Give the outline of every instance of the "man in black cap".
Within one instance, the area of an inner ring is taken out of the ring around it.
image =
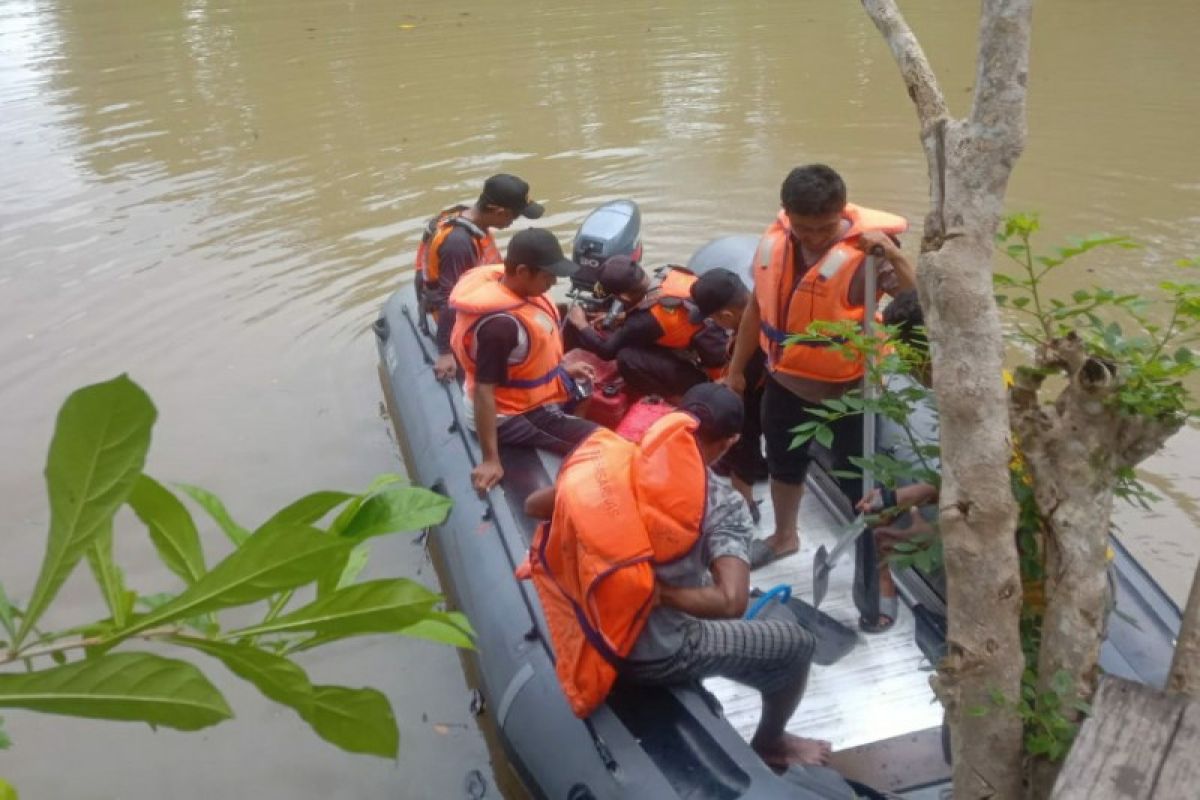
[[[456,369],[449,342],[454,323],[454,311],[447,308],[447,301],[453,288],[464,272],[476,266],[499,263],[501,259],[491,231],[495,229],[506,229],[520,216],[536,220],[544,214],[544,206],[531,200],[529,184],[520,178],[509,174],[497,174],[488,178],[478,199],[473,206],[447,210],[430,222],[429,240],[418,253],[418,265],[425,283],[426,309],[439,312],[437,337],[438,357],[434,369],[439,380],[448,381],[454,377]]]
[[[596,427],[592,422],[566,414],[560,406],[574,395],[575,379],[594,379],[590,365],[562,366],[563,349],[557,307],[546,294],[559,277],[570,277],[579,267],[564,255],[558,240],[548,230],[532,228],[517,232],[510,241],[504,264],[469,271],[450,293],[449,307],[457,313],[450,340],[453,353],[465,371],[464,395],[469,424],[476,430],[484,459],[472,472],[473,486],[482,493],[498,483],[503,476],[498,447],[499,443],[543,448],[565,455]]]
[[[736,329],[750,294],[738,277],[727,269],[713,269],[698,277],[683,268],[669,267],[653,286],[644,270],[627,256],[613,256],[601,268],[598,283],[609,295],[615,295],[629,310],[622,326],[609,336],[603,336],[591,326],[581,308],[573,307],[568,313],[568,322],[575,328],[578,345],[606,360],[617,359],[619,372],[629,387],[640,393],[677,397],[693,386],[719,376],[728,360],[729,332]]]
[[[814,638],[782,605],[751,620],[743,619],[749,600],[749,547],[755,527],[743,498],[724,480],[711,472],[711,465],[736,442],[742,429],[744,412],[741,398],[723,384],[704,383],[687,390],[677,409],[698,419],[695,442],[708,469],[707,494],[697,542],[683,557],[653,565],[656,590],[655,604],[633,647],[618,666],[618,672],[628,680],[655,686],[693,683],[719,675],[757,689],[762,693],[762,716],[750,744],[768,765],[782,770],[793,764],[827,764],[831,749],[829,742],[796,737],[784,729],[802,698],[815,645]],[[525,512],[534,518],[551,519],[555,514],[556,492],[552,487],[532,493],[526,502]],[[637,474],[636,480],[655,484],[662,476]]]

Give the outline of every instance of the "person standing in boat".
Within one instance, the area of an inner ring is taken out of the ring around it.
[[[615,360],[626,385],[636,392],[676,398],[695,385],[719,377],[728,363],[730,331],[736,330],[750,295],[734,272],[716,268],[698,276],[683,268],[669,266],[653,285],[644,269],[628,256],[609,257],[600,270],[598,282],[605,291],[622,302],[629,310],[621,326],[607,337],[595,330],[580,306],[572,306],[567,316],[580,346],[606,360]]]
[[[830,743],[793,736],[784,730],[803,695],[815,643],[812,634],[791,618],[742,620],[749,600],[749,545],[753,524],[743,498],[708,469],[738,438],[743,422],[742,400],[724,385],[704,382],[685,392],[678,409],[655,422],[637,445],[601,427],[565,460],[555,486],[532,493],[526,501],[526,514],[548,520],[535,533],[528,569],[541,599],[556,658],[556,673],[575,714],[585,718],[604,701],[618,674],[633,682],[667,686],[722,676],[756,688],[762,693],[762,715],[751,745],[768,765],[782,770],[790,764],[826,764]]]
[[[464,396],[469,425],[477,432],[484,460],[472,470],[472,482],[481,493],[495,486],[504,475],[499,456],[499,444],[539,447],[564,455],[594,430],[595,423],[566,414],[560,405],[572,397],[577,380],[595,378],[589,365],[562,366],[563,349],[557,308],[547,293],[559,277],[568,277],[579,268],[565,256],[557,239],[548,230],[531,228],[513,235],[503,264],[477,268],[464,275],[450,294],[449,306],[456,314],[450,340],[453,353],[465,371]]]
[[[817,163],[792,169],[781,186],[781,211],[761,239],[753,267],[755,292],[742,319],[726,381],[739,394],[745,387],[745,370],[756,348],[766,353],[767,376],[762,401],[762,419],[775,521],[773,535],[752,543],[751,563],[754,568],[799,550],[797,518],[810,459],[808,446],[792,449],[793,428],[816,418],[811,412],[825,400],[837,398],[860,384],[865,369],[862,362],[821,343],[787,343],[791,336],[806,333],[813,322],[862,321],[865,311],[865,268],[870,262],[866,255],[877,248],[883,253],[877,284],[881,296],[915,287],[915,271],[894,237],[908,228],[905,218],[848,203],[845,183],[835,170]],[[832,422],[834,470],[852,470],[849,457],[862,454],[862,422],[856,415]],[[839,486],[852,503],[861,495],[859,480],[841,476]]]
[[[520,216],[536,220],[544,214],[544,206],[531,200],[529,183],[510,174],[497,174],[488,178],[476,203],[470,207],[459,206],[447,209],[430,221],[417,257],[418,280],[422,282],[425,311],[438,315],[437,337],[438,358],[434,366],[435,376],[442,381],[452,380],[457,372],[450,342],[455,313],[447,304],[454,287],[465,272],[474,267],[501,263],[501,255],[492,234],[492,229],[506,229]]]

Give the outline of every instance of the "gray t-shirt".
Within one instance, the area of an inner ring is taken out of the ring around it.
[[[749,563],[749,543],[754,531],[754,524],[743,497],[733,489],[729,481],[709,471],[706,509],[700,538],[689,553],[674,562],[654,567],[657,580],[670,586],[695,588],[713,585],[709,566],[717,557],[733,556]],[[659,606],[652,611],[644,629],[628,658],[637,661],[649,661],[671,657],[683,646],[683,629],[694,617],[676,609]]]

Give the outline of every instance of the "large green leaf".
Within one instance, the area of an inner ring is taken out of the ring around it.
[[[383,694],[373,689],[351,689],[346,687],[318,685],[313,687],[313,708],[308,721],[319,736],[345,750],[391,758],[397,757],[399,745],[399,732],[390,703]]]
[[[124,627],[133,604],[133,598],[126,589],[123,573],[114,560],[112,550],[112,520],[108,519],[87,550],[86,554],[90,567],[112,616],[113,624],[118,627]]]
[[[189,584],[199,579],[206,571],[199,535],[191,515],[184,504],[171,492],[148,475],[143,474],[138,478],[128,499],[129,504],[137,516],[147,527],[150,538],[163,563],[173,572]]]
[[[85,387],[69,395],[59,413],[45,471],[51,511],[50,529],[40,573],[16,637],[18,643],[24,639],[87,550],[125,500],[142,469],[156,412],[147,394],[124,374],[110,381]]]
[[[173,599],[148,614],[126,630],[117,633],[117,640],[149,628],[222,608],[247,604],[261,600],[275,593],[303,585],[317,578],[327,566],[331,559],[343,553],[352,546],[347,540],[328,536],[313,528],[299,525],[281,524],[258,532],[195,583]]]
[[[27,673],[0,674],[0,707],[18,707],[46,713],[114,720],[140,721],[182,730],[195,730],[210,726],[230,717],[232,713],[221,695],[196,667],[189,663],[145,653],[118,653],[99,656],[49,669]]]
[[[229,633],[225,638],[233,638],[273,633],[309,631],[320,634],[353,634],[394,632],[413,625],[426,616],[441,597],[415,582],[407,579],[385,579],[347,586],[290,613],[264,623]]]
[[[425,617],[414,624],[394,632],[402,636],[422,639],[465,649],[474,649],[474,632],[465,616],[458,612],[429,611]],[[287,651],[288,654],[300,652],[329,644],[358,634],[333,632],[314,636],[290,646]]]
[[[402,635],[415,638],[420,638],[465,649],[474,649],[474,632],[466,617],[459,612],[431,612],[426,618],[398,632]]]
[[[296,710],[305,719],[312,709],[312,687],[308,678],[300,667],[288,659],[252,646],[234,644],[192,637],[178,636],[169,639],[174,643],[197,650],[218,659],[232,672],[255,686],[268,698]]]
[[[1,778],[0,779],[0,800],[19,800],[16,790],[8,783]]]
[[[332,526],[331,531],[342,536],[359,539],[382,534],[404,531],[416,531],[444,522],[452,504],[449,498],[431,491],[416,487],[400,487],[379,492],[365,499],[351,518],[345,521],[344,527]]]
[[[184,484],[175,484],[179,489],[183,491],[205,510],[213,519],[230,540],[236,545],[241,545],[250,535],[249,531],[234,521],[221,500],[214,494],[200,487]]]
[[[305,496],[283,508],[270,518],[262,527],[266,527],[273,524],[284,523],[314,524],[335,508],[358,495],[337,491],[318,491]]]

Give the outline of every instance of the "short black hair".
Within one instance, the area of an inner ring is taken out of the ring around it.
[[[741,308],[748,303],[749,293],[741,279],[732,271],[722,268],[714,268],[699,276],[690,289],[689,293],[700,314],[706,317],[728,308]]]
[[[925,326],[925,319],[916,289],[908,289],[897,294],[884,310],[882,317],[885,325],[898,327],[897,340],[916,347],[928,348]]]
[[[847,191],[844,181],[836,171],[823,164],[810,164],[792,169],[783,182],[781,189],[781,204],[786,212],[804,216],[821,216],[834,213],[839,213],[844,209],[847,199]]]

